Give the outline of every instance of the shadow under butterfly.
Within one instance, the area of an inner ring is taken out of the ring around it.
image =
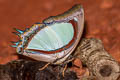
[[[12,42],[16,45],[12,45],[12,47],[16,47],[17,53],[27,56],[36,60],[41,61],[48,62],[54,64],[62,64],[71,54],[75,49],[80,40],[83,31],[84,25],[84,13],[83,9],[81,5],[75,5],[70,9],[62,14],[55,16],[48,17],[47,19],[43,20],[43,23],[39,24],[35,24],[30,28],[23,31],[17,29],[15,30],[19,32],[14,34],[17,34],[20,38],[21,39],[17,42]]]

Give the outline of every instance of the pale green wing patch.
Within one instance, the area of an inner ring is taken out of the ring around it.
[[[48,51],[58,49],[68,44],[72,39],[74,34],[74,30],[72,24],[70,23],[55,23],[55,24],[48,26],[38,32],[32,39],[28,44],[27,49],[31,49],[40,50]]]

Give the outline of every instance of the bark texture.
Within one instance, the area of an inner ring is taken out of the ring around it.
[[[64,66],[56,66],[50,65],[44,69],[42,70],[38,70],[41,68],[47,64],[48,63],[42,62],[33,61],[21,60],[15,60],[17,61],[12,61],[7,64],[3,65],[0,65],[0,80],[74,80],[78,79],[76,73],[72,71],[69,69],[68,68],[65,72],[65,74],[63,78],[62,72],[64,68]]]
[[[110,54],[108,54],[108,53],[104,48],[103,44],[102,44],[101,40],[90,38],[92,39],[83,39],[80,44],[75,53],[75,55],[78,55],[75,57],[80,58],[81,61],[85,64],[86,64],[90,72],[90,75],[95,76],[97,80],[117,80],[120,75],[120,67],[118,63],[118,62],[115,61],[115,58],[114,60]]]

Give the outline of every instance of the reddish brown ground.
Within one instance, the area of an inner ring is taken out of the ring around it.
[[[118,61],[120,61],[120,19],[120,0],[0,0],[0,42],[0,64],[4,64],[12,60],[14,60],[18,58],[16,54],[17,54],[15,49],[10,47],[9,45],[11,45],[10,41],[17,41],[18,38],[13,34],[11,33],[14,31],[13,28],[24,29],[27,27],[29,27],[33,24],[37,22],[40,22],[47,17],[52,15],[52,16],[62,13],[70,8],[75,4],[82,4],[84,8],[85,12],[85,16],[86,26],[85,31],[86,29],[85,37],[89,37],[88,38],[92,37],[101,39],[103,42],[106,50]]]

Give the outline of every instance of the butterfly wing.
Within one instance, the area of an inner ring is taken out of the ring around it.
[[[17,46],[17,51],[18,53],[32,58],[36,60],[41,61],[49,62],[55,64],[60,64],[65,61],[68,56],[69,58],[69,56],[75,49],[80,40],[83,31],[84,25],[84,13],[83,9],[81,5],[75,5],[74,7],[64,13],[57,16],[50,17],[44,20],[43,23],[44,24],[39,24],[35,25],[29,29],[29,30],[25,32],[20,35],[21,39],[18,45]]]

